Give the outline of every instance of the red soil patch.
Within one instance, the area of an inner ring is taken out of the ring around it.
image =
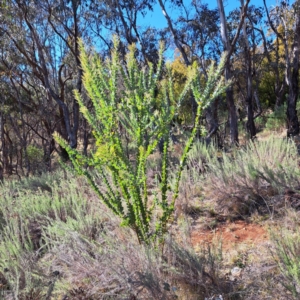
[[[268,234],[266,230],[260,225],[255,224],[247,223],[243,221],[239,221],[232,223],[228,223],[219,225],[216,229],[212,230],[206,229],[201,229],[192,231],[191,238],[193,246],[201,244],[211,243],[213,239],[222,239],[222,248],[226,250],[234,248],[238,244],[244,243],[251,244],[255,244],[263,241],[268,240]]]

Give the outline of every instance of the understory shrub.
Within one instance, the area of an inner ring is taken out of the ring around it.
[[[300,295],[300,259],[299,255],[300,251],[300,232],[298,226],[296,230],[292,230],[284,228],[278,231],[271,231],[271,237],[274,243],[274,249],[272,252],[274,258],[280,270],[282,276],[281,280],[281,284],[291,293],[294,299],[299,299]],[[298,224],[299,222],[299,216],[298,218]]]
[[[26,154],[32,171],[34,175],[36,171],[40,168],[43,163],[44,154],[42,149],[34,145],[29,145],[26,149]]]
[[[267,205],[268,196],[284,193],[285,189],[298,189],[300,182],[299,180],[300,172],[298,164],[299,158],[297,152],[297,148],[294,141],[272,137],[266,141],[259,141],[251,142],[246,146],[239,149],[235,149],[228,153],[217,154],[216,150],[210,150],[206,152],[203,150],[199,152],[199,166],[203,165],[204,160],[206,173],[198,173],[198,178],[194,170],[190,170],[190,176],[194,177],[196,181],[200,182],[208,194],[218,201],[222,209],[229,209],[232,213],[243,214],[251,213],[252,209],[256,209],[260,205]],[[196,157],[195,154],[187,164],[195,164]]]
[[[138,243],[132,230],[120,227],[118,218],[98,200],[95,194],[84,179],[71,177],[68,173],[55,173],[51,191],[36,189],[36,183],[39,179],[32,180],[34,187],[28,190],[28,182],[24,185],[11,183],[1,187],[0,208],[1,224],[0,247],[0,299],[33,299],[80,299],[181,299],[187,295],[191,299],[202,299],[216,293],[226,294],[232,292],[232,288],[226,284],[219,271],[219,267],[222,263],[221,256],[210,248],[204,248],[196,255],[188,243],[181,244],[168,235],[162,248]],[[182,236],[182,240],[188,240]]]
[[[227,88],[221,76],[225,60],[224,56],[218,68],[211,66],[208,73],[208,78],[205,86],[201,85],[196,64],[189,69],[187,82],[179,98],[175,100],[171,67],[167,64],[163,69],[163,46],[160,47],[160,57],[155,73],[153,64],[141,69],[135,55],[134,45],[129,50],[125,65],[121,61],[118,54],[118,41],[115,37],[111,60],[102,62],[96,53],[89,57],[81,46],[81,62],[84,74],[83,82],[88,95],[93,105],[93,112],[87,108],[78,91],[74,91],[83,115],[92,128],[96,143],[96,149],[89,157],[70,147],[61,137],[56,134],[54,139],[67,151],[77,173],[85,176],[103,203],[116,215],[122,220],[122,225],[127,226],[134,230],[139,241],[148,243],[161,238],[167,230],[167,224],[173,214],[175,202],[178,196],[180,179],[187,160],[187,156],[198,130],[198,126],[202,110]],[[173,168],[175,181],[174,185],[170,185],[171,176],[169,175],[171,163],[170,156],[170,139],[169,134],[173,120],[177,116],[184,97],[190,89],[197,104],[197,109],[194,127],[184,147],[177,166]],[[159,146],[161,151],[161,161],[158,167],[159,183],[157,188],[148,188],[147,175],[147,167],[149,158]],[[103,185],[99,186],[91,172],[92,168],[100,175]],[[130,153],[126,146],[130,141]]]
[[[255,122],[258,130],[261,131],[265,129],[270,132],[279,132],[285,129],[286,127],[286,114],[287,108],[286,104],[283,105],[273,110],[264,113],[260,116],[257,118]]]
[[[271,131],[276,131],[281,130],[286,127],[286,112],[287,106],[285,105],[283,105],[278,108],[273,111],[275,112],[273,112],[267,116],[266,126],[266,130],[267,129]]]
[[[85,238],[92,237],[92,232],[101,228],[99,219],[101,215],[93,213],[97,205],[92,206],[88,201],[88,196],[92,193],[85,189],[83,184],[73,179],[68,179],[62,174],[47,175],[43,179],[35,178],[27,179],[23,182],[9,182],[1,186],[0,207],[0,226],[1,230],[0,243],[0,276],[3,280],[0,287],[3,295],[10,295],[15,299],[29,299],[24,297],[35,294],[37,298],[29,298],[32,299],[42,299],[50,291],[49,280],[53,278],[47,261],[44,266],[41,262],[42,257],[47,253],[50,247],[49,234],[53,228],[59,228],[58,224],[66,223],[70,230],[76,230],[77,234],[82,234]],[[52,189],[43,189],[43,185],[49,187],[44,180],[47,178]]]

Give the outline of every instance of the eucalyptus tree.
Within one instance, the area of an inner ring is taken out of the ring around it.
[[[2,55],[1,65],[6,71],[6,84],[10,99],[14,99],[20,112],[25,112],[26,116],[22,113],[23,125],[36,133],[36,137],[43,146],[46,160],[51,164],[51,155],[55,148],[52,134],[56,130],[67,140],[72,148],[76,148],[78,141],[78,132],[81,125],[83,130],[84,146],[86,150],[88,137],[86,120],[80,120],[78,103],[73,96],[74,88],[82,93],[82,73],[79,57],[80,53],[78,45],[79,38],[84,39],[87,45],[92,44],[101,49],[109,49],[110,45],[102,34],[99,42],[91,39],[99,37],[103,30],[108,34],[115,33],[120,35],[125,44],[139,43],[139,48],[145,61],[156,62],[158,58],[157,49],[157,31],[152,28],[144,28],[140,30],[137,21],[141,14],[145,14],[147,10],[151,8],[151,1],[121,1],[69,0],[11,0],[0,6],[0,34],[5,43],[5,55]],[[24,122],[30,112],[33,117],[32,122]],[[67,159],[67,153],[61,148],[61,154]],[[22,142],[26,152],[26,142]],[[98,29],[103,26],[101,33]],[[25,101],[27,106],[25,110]]]
[[[181,5],[181,13],[175,23],[177,25],[177,29],[179,33],[180,41],[190,56],[190,60],[197,60],[202,73],[206,80],[208,79],[207,68],[210,61],[218,61],[220,57],[222,47],[220,34],[218,26],[219,18],[218,9],[209,9],[207,4],[202,4],[201,1],[193,0],[188,6],[183,3]],[[219,127],[218,107],[219,107],[220,98],[218,97],[206,108],[205,115],[207,126],[207,130],[206,141],[209,142],[211,138],[217,131]]]
[[[228,32],[227,23],[222,0],[217,0],[218,10],[210,10],[200,2],[195,0],[188,6],[182,1],[170,0],[169,2],[157,0],[167,21],[168,27],[173,39],[175,45],[180,52],[186,65],[190,65],[193,59],[197,56],[202,66],[202,70],[205,77],[206,64],[204,63],[211,59],[217,59],[223,49],[227,52],[227,59],[225,71],[225,77],[229,82],[233,76],[231,68],[231,57],[235,49],[235,46],[244,22],[248,8],[249,0],[247,0],[241,11],[239,21],[233,38],[231,40]],[[226,100],[228,109],[230,129],[230,137],[232,145],[238,143],[238,131],[236,107],[234,101],[233,87],[231,85],[226,92]],[[216,101],[207,111],[207,118],[210,124],[208,137],[214,133],[218,127],[218,123],[216,120]],[[168,12],[167,8],[168,4],[176,6],[180,9],[178,20],[173,20]],[[217,31],[219,21],[221,27]]]
[[[56,109],[49,101],[45,101],[45,92],[38,79],[32,73],[32,71],[25,58],[20,56],[13,45],[9,43],[7,39],[1,39],[1,46],[0,64],[1,74],[0,78],[1,94],[1,108],[3,127],[2,135],[4,147],[3,149],[8,155],[3,155],[4,159],[4,167],[6,175],[12,174],[13,169],[15,173],[19,167],[23,174],[29,174],[31,170],[31,165],[27,155],[30,144],[36,143],[43,147],[44,153],[44,162],[48,169],[51,163],[50,156],[54,149],[54,145],[50,143],[55,125],[55,118],[53,118],[53,113]],[[12,169],[12,161],[18,161]],[[12,153],[13,159],[8,160],[6,156],[11,157]],[[45,130],[52,127],[52,131]],[[23,169],[23,165],[26,170]]]
[[[92,25],[91,32],[95,33],[100,39],[101,42],[109,51],[112,47],[110,35],[115,34],[120,37],[119,51],[124,59],[127,45],[138,44],[138,53],[144,64],[151,63],[157,64],[158,60],[158,40],[163,39],[164,32],[154,26],[142,25],[142,21],[145,16],[152,11],[155,0],[109,0],[97,1],[90,1],[90,13]]]
[[[285,82],[288,88],[287,107],[287,137],[299,134],[299,122],[296,107],[299,94],[299,89],[300,49],[300,1],[296,0],[291,7],[286,1],[282,1],[279,6],[276,6],[274,12],[270,13],[266,5],[266,1],[264,0],[264,4],[266,11],[269,25],[276,36],[283,46],[284,51],[285,73]],[[279,25],[277,27],[275,21]]]
[[[220,16],[220,29],[223,46],[227,54],[227,61],[225,67],[225,77],[229,82],[233,77],[231,63],[231,57],[234,51],[237,40],[239,36],[247,13],[248,7],[250,0],[246,0],[245,4],[241,7],[240,20],[235,33],[233,39],[230,38],[227,27],[227,23],[224,9],[223,0],[217,0],[218,7]],[[226,91],[226,98],[228,110],[229,117],[230,137],[231,144],[239,144],[238,132],[238,128],[236,106],[234,100],[233,86],[229,86],[229,87]]]
[[[85,12],[87,1],[75,0],[48,0],[36,1],[12,0],[7,2],[7,5],[1,8],[4,17],[1,22],[0,29],[2,35],[6,35],[9,39],[11,48],[25,61],[26,67],[34,76],[37,85],[41,87],[40,91],[45,101],[45,106],[43,109],[46,114],[51,112],[53,118],[56,122],[56,128],[69,142],[72,149],[77,147],[79,120],[79,106],[73,95],[72,89],[76,88],[81,92],[81,78],[82,76],[79,57],[78,39],[83,35],[85,24],[82,17]],[[54,130],[53,126],[46,121],[44,125],[51,136]],[[17,88],[29,88],[29,83],[28,81],[21,86],[19,80]],[[49,145],[53,149],[53,138],[50,137]],[[30,89],[35,89],[32,85]],[[53,105],[57,108],[53,110]],[[62,154],[66,154],[63,150]]]
[[[257,118],[262,114],[261,98],[259,94],[259,87],[260,79],[263,75],[262,67],[265,56],[267,55],[260,45],[265,42],[264,37],[264,33],[262,29],[263,15],[262,7],[256,7],[252,6],[249,8],[249,12],[247,16],[247,22],[248,26],[246,32],[248,32],[249,39],[251,48],[248,57],[250,66],[247,73],[247,80],[252,82],[251,86],[253,86],[252,93],[252,98],[248,97],[249,101],[252,100],[251,106],[247,109],[253,109],[253,113],[248,114],[248,120],[251,120],[252,116],[254,121]],[[256,127],[252,127],[255,131],[251,136],[254,137],[256,132]],[[251,133],[250,125],[248,125],[248,129]],[[250,94],[249,88],[247,94]],[[257,27],[260,26],[260,28]]]
[[[28,142],[27,129],[24,123],[26,118],[24,114],[25,111],[33,111],[32,106],[27,104],[28,94],[26,89],[19,88],[25,80],[27,69],[23,59],[15,53],[15,49],[10,47],[8,38],[3,35],[0,44],[0,64],[1,74],[0,78],[1,96],[1,148],[3,172],[7,174],[12,174],[13,170],[18,173],[17,168],[20,166],[24,174],[28,175],[30,171],[30,165],[26,153]],[[12,164],[13,158],[17,161],[22,162],[13,168]],[[26,171],[23,170],[23,165],[25,165]],[[9,133],[13,131],[13,136]],[[25,156],[25,163],[23,163],[24,159]]]
[[[259,82],[259,76],[258,71],[265,56],[265,54],[259,46],[263,40],[262,34],[264,34],[262,30],[258,28],[263,19],[263,9],[260,7],[256,7],[252,5],[248,7],[247,15],[243,24],[240,37],[237,40],[235,49],[234,66],[233,72],[235,77],[237,78],[236,82],[236,86],[239,93],[235,94],[236,101],[241,100],[237,105],[245,109],[247,117],[246,128],[251,138],[256,137],[256,128],[254,120],[262,113],[258,90]],[[240,9],[235,9],[229,14],[230,31],[233,27],[237,27],[240,21]],[[241,0],[241,7],[244,7],[244,0]]]
[[[284,50],[283,49],[282,41],[280,39],[278,35],[274,34],[273,30],[269,26],[267,34],[262,28],[254,27],[256,31],[260,32],[262,39],[262,44],[265,61],[263,68],[261,73],[268,74],[272,74],[274,78],[271,84],[268,82],[269,91],[260,91],[265,93],[270,100],[270,104],[275,105],[275,110],[280,108],[284,104],[285,96],[287,92],[287,83],[284,76],[285,70],[285,66],[284,59],[282,59]],[[280,28],[280,20],[277,16],[277,8],[270,10],[269,15],[270,20],[273,24],[274,28]],[[262,90],[265,87],[261,87]]]
[[[217,9],[209,9],[207,4],[202,4],[201,1],[194,0],[187,4],[186,2],[173,0],[165,1],[158,0],[158,3],[167,22],[167,29],[169,32],[171,40],[174,45],[179,52],[185,65],[187,66],[191,65],[193,61],[197,60],[203,75],[207,81],[207,65],[212,61],[218,61],[221,53],[221,49],[220,36],[218,27],[219,17]],[[205,116],[207,124],[207,131],[206,140],[210,142],[210,138],[217,132],[219,126],[218,119],[218,105],[219,99],[215,99],[205,110]],[[194,116],[197,109],[197,105],[192,97],[190,97],[192,112]],[[176,18],[172,17],[168,9],[177,10]]]

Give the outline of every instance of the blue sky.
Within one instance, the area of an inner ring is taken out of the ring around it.
[[[224,6],[226,13],[236,8],[236,7],[240,7],[240,1],[238,0],[224,0]],[[250,0],[250,1],[249,5],[262,6],[263,8],[263,0]],[[216,0],[206,1],[204,0],[203,3],[208,3],[211,8],[213,8],[217,7],[217,5]],[[279,1],[273,0],[266,0],[266,3],[268,7],[269,7],[276,4]]]
[[[154,7],[154,11],[149,13],[144,20],[141,20],[141,24],[144,25],[151,25],[159,28],[163,28],[167,26],[167,23],[158,4],[157,3]],[[238,7],[240,7],[240,0],[224,0],[224,6],[226,14],[228,15],[229,11],[230,11]],[[205,3],[209,5],[209,8],[214,9],[212,8],[217,8],[217,1],[215,0],[203,0],[202,3],[205,4]],[[248,5],[262,6],[263,8],[263,0],[250,0],[250,4]],[[275,6],[278,1],[280,0],[266,0],[266,3],[268,7]],[[166,8],[166,9],[168,13],[172,18],[176,18],[176,14],[174,17],[176,10],[173,10],[167,7]],[[184,1],[185,3],[189,3],[191,1],[185,0]],[[290,1],[291,4],[295,1]]]

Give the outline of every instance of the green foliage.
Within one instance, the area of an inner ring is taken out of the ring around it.
[[[286,114],[287,110],[287,106],[288,105],[284,104],[273,111],[257,118],[255,122],[256,122],[257,127],[261,129],[266,129],[269,131],[281,131],[286,128],[286,121],[287,119]],[[299,113],[300,105],[299,100],[297,103],[297,110]]]
[[[283,278],[282,283],[286,289],[292,293],[294,299],[299,299],[300,295],[300,259],[299,255],[300,249],[300,233],[298,229],[295,231],[283,229],[279,233],[271,230],[271,237],[274,242],[275,246],[275,251],[273,255],[282,274]]]
[[[286,128],[286,121],[287,119],[286,114],[287,110],[287,106],[288,105],[284,104],[265,116],[258,117],[256,123],[258,122],[261,123],[265,124],[265,128],[270,131],[280,131]],[[299,111],[299,100],[297,106],[297,111]]]
[[[101,228],[99,223],[100,215],[93,212],[96,207],[91,208],[86,197],[86,191],[77,180],[71,180],[62,174],[56,174],[52,175],[48,174],[41,177],[37,177],[25,180],[21,182],[11,182],[1,186],[0,209],[0,271],[7,283],[7,294],[11,293],[14,299],[25,299],[24,294],[29,295],[30,291],[35,291],[37,294],[40,290],[44,296],[49,290],[49,281],[50,277],[47,278],[48,267],[46,263],[42,268],[37,258],[42,256],[46,251],[51,249],[56,241],[51,233],[59,228],[63,228],[66,233],[76,230],[77,235],[84,235],[86,238],[91,237],[91,233],[95,227]],[[58,242],[62,245],[62,239]]]
[[[188,158],[187,164],[191,178],[196,182],[199,181],[199,176],[204,173],[208,170],[209,164],[218,164],[218,163],[217,159],[219,154],[218,153],[220,150],[212,143],[211,142],[208,146],[206,143],[202,142],[195,142],[189,153]]]
[[[198,176],[206,190],[212,192],[215,198],[222,207],[233,207],[237,205],[243,206],[244,213],[251,212],[248,210],[255,207],[259,204],[266,205],[268,190],[273,190],[273,193],[281,193],[286,187],[295,188],[299,185],[299,168],[297,163],[298,157],[297,148],[293,141],[289,141],[279,138],[271,137],[268,141],[262,141],[250,142],[246,147],[234,150],[230,153],[222,153],[219,158],[215,155],[205,155],[207,173],[198,175]]]
[[[145,68],[140,68],[135,56],[135,47],[132,45],[127,55],[126,63],[124,66],[118,56],[118,41],[115,37],[111,60],[102,62],[96,54],[89,57],[81,45],[81,61],[84,75],[83,82],[89,97],[93,103],[94,113],[86,107],[83,100],[77,91],[74,92],[83,115],[92,128],[96,143],[96,151],[89,157],[82,155],[79,151],[72,149],[57,133],[54,138],[68,153],[77,173],[85,176],[104,204],[116,215],[120,217],[124,226],[128,226],[134,230],[137,235],[139,241],[148,243],[152,240],[160,239],[166,231],[167,224],[173,214],[175,201],[178,196],[180,178],[187,159],[187,155],[193,143],[198,127],[193,128],[192,132],[184,148],[179,165],[176,170],[175,183],[171,189],[169,172],[170,160],[169,133],[172,121],[177,116],[183,99],[190,88],[198,105],[195,124],[199,124],[199,120],[203,109],[215,98],[226,89],[221,74],[223,69],[224,59],[218,68],[211,66],[209,72],[209,78],[205,87],[201,86],[196,64],[189,69],[185,85],[180,95],[175,99],[174,92],[172,74],[170,66],[166,64],[166,75],[160,81],[163,71],[163,45],[160,46],[160,57],[156,73],[152,64]],[[147,182],[146,168],[149,157],[156,149],[161,140],[163,147],[159,169],[161,179],[158,189],[150,191]],[[95,168],[102,180],[103,186],[99,186],[89,170],[90,166]],[[123,135],[129,138],[131,145],[131,153],[127,152]],[[161,90],[162,98],[157,98],[156,93],[157,88]],[[154,197],[150,203],[149,199],[151,193]]]
[[[39,166],[43,161],[43,158],[44,154],[42,149],[34,145],[28,145],[28,146],[26,149],[26,154],[30,164],[31,168],[33,172],[37,170]]]
[[[43,150],[33,145],[29,145],[26,150],[27,156],[31,163],[35,161],[41,161],[43,157]]]
[[[184,62],[181,55],[177,55],[170,65],[170,68],[172,72],[175,99],[177,99],[184,88],[185,86],[188,74],[188,68]],[[183,100],[181,108],[178,115],[178,121],[182,124],[192,124],[192,118],[191,109],[192,111],[191,95],[192,94],[188,93]]]
[[[273,112],[269,115],[266,123],[266,129],[270,130],[271,131],[276,131],[281,130],[286,127],[286,111],[287,107],[286,105],[282,105],[282,106],[278,108]]]

